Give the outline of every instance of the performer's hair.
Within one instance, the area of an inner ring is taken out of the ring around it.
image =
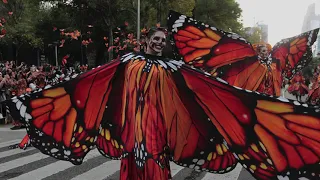
[[[145,38],[150,39],[153,34],[159,31],[164,32],[166,35],[167,36],[166,41],[167,42],[166,45],[163,50],[162,53],[164,57],[174,58],[173,49],[172,44],[170,42],[170,38],[168,37],[169,35],[166,28],[162,27],[152,27],[154,28],[150,28],[146,34]],[[145,46],[142,48],[146,48],[146,43]]]
[[[260,52],[263,47],[267,47],[266,46],[265,44],[261,44],[257,46],[257,51]]]
[[[252,46],[255,51],[258,52],[260,51],[262,47],[266,47],[268,49],[269,53],[272,49],[271,45],[267,43],[255,43],[257,44],[253,44]]]
[[[156,32],[160,31],[165,33],[166,35],[166,29],[162,27],[152,27],[154,28],[150,28],[146,35],[148,39],[150,39],[152,35]]]

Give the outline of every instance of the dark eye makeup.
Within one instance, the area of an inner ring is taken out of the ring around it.
[[[153,38],[155,41],[159,41],[161,39],[162,42],[165,42],[167,40],[164,38],[162,38],[158,36],[156,36]]]

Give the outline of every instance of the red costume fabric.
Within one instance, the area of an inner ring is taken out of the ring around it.
[[[309,89],[305,84],[305,78],[301,75],[303,74],[299,72],[299,73],[296,74],[290,82],[291,83],[289,87],[288,88],[288,92],[296,96],[303,96],[307,94],[308,94],[309,90]]]

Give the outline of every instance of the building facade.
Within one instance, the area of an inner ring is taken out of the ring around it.
[[[257,24],[257,26],[261,29],[261,33],[262,37],[261,36],[262,42],[268,43],[268,25],[264,24]]]
[[[320,15],[316,13],[316,4],[314,3],[310,5],[309,6],[306,15],[305,15],[303,24],[302,29],[302,33],[305,32],[315,29],[320,27]],[[318,37],[312,48],[313,52],[313,56],[320,56],[320,35],[318,35]]]

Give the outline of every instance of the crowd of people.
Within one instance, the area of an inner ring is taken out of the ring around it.
[[[319,168],[320,146],[319,133],[320,111],[317,107],[281,98],[281,89],[285,89],[300,100],[302,96],[308,94],[307,101],[311,104],[319,104],[320,65],[314,71],[314,77],[310,79],[311,85],[307,85],[301,71],[312,58],[311,48],[318,35],[318,29],[281,41],[273,48],[261,43],[254,48],[244,39],[233,33],[228,33],[195,20],[172,10],[168,17],[168,31],[158,27],[150,29],[146,35],[144,52],[132,52],[75,79],[30,95],[13,98],[8,104],[9,110],[18,111],[17,118],[13,117],[14,129],[24,127],[17,120],[23,121],[26,126],[27,134],[19,144],[19,148],[25,148],[30,143],[43,153],[60,160],[66,160],[78,166],[82,163],[86,154],[96,147],[101,154],[108,158],[121,160],[120,179],[172,179],[169,161],[173,161],[178,165],[212,173],[228,173],[239,163],[258,179],[272,179],[309,178],[320,177]],[[61,81],[87,70],[87,65],[75,68],[57,67],[47,65],[36,67],[23,65],[15,66],[13,62],[6,62],[3,66],[5,74],[4,86],[6,98],[23,94]],[[163,54],[167,39],[167,31],[172,33],[175,46],[182,60],[168,58]],[[291,79],[283,84],[282,79]]]
[[[0,86],[1,92],[0,97],[0,101],[4,101],[11,98],[15,96],[19,96],[23,94],[30,93],[36,89],[43,88],[47,85],[53,85],[58,82],[69,77],[79,74],[79,73],[87,71],[88,66],[81,66],[73,67],[59,66],[59,67],[46,64],[39,66],[31,65],[33,66],[28,65],[23,62],[19,65],[16,65],[14,61],[7,61],[0,64]],[[12,118],[9,112],[7,112],[5,107],[2,105],[0,118],[3,124],[13,123],[13,127],[10,128],[13,130],[25,128],[23,124],[17,119]]]
[[[30,66],[22,62],[18,67],[14,61],[8,61],[0,64],[0,86],[1,92],[0,97],[0,101],[4,101],[15,96],[19,96],[26,93],[30,93],[35,90],[41,88],[45,87],[47,85],[52,85],[60,81],[65,78],[84,72],[88,70],[88,66],[79,66],[75,67],[67,68],[63,65],[58,67],[47,64],[40,66],[36,66],[34,65]],[[320,105],[320,65],[313,70],[314,74],[312,78],[308,79],[308,83],[307,85],[306,80],[301,72],[299,72],[286,84],[284,84],[283,89],[292,95],[295,96],[297,101],[302,101],[301,97],[308,95],[306,101],[311,104],[316,105]],[[0,118],[4,124],[13,123],[13,127],[10,129],[14,130],[24,128],[26,127],[18,121],[13,119],[11,115],[7,112],[5,107],[1,107],[0,112]]]

